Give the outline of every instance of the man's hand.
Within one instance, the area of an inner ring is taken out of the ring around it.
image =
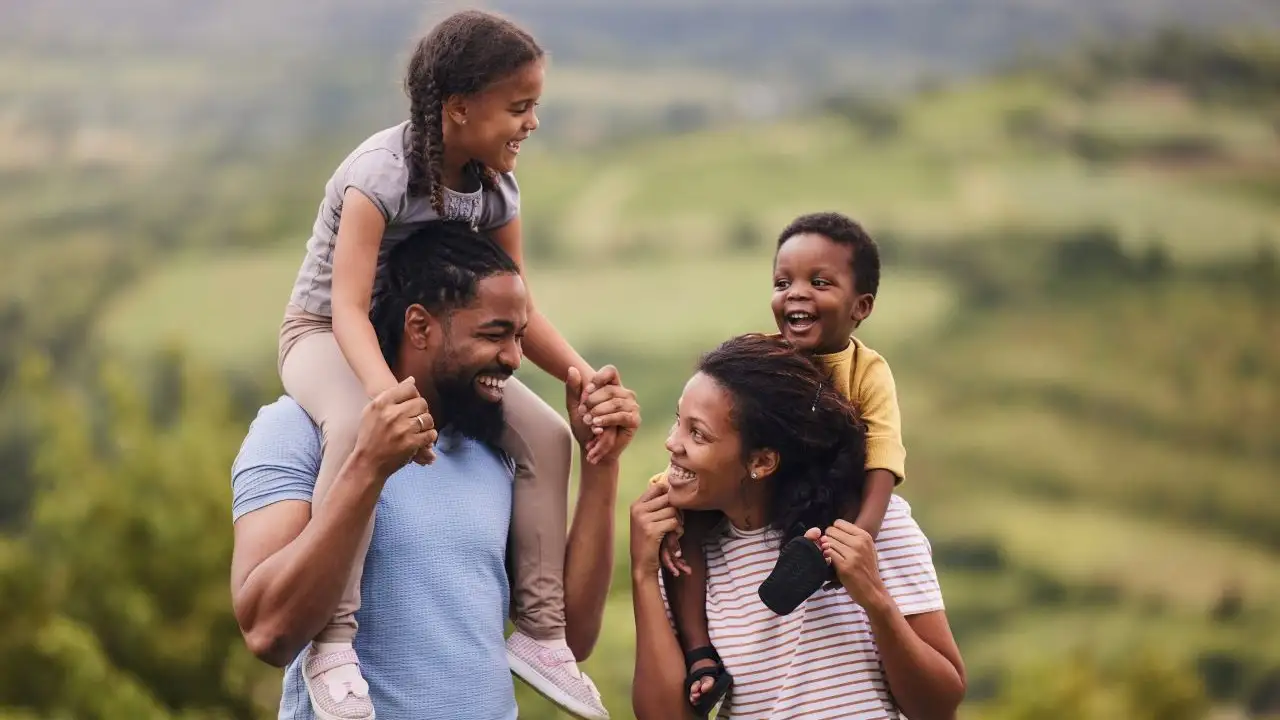
[[[615,367],[607,365],[593,375],[583,389],[581,376],[575,368],[571,368],[566,386],[566,403],[574,436],[587,452],[587,461],[593,464],[616,460],[630,443],[641,421],[639,406],[632,391],[621,385],[619,374]]]
[[[411,376],[379,394],[367,404],[362,413],[361,422],[352,458],[371,464],[380,479],[385,479],[435,442],[438,435],[426,401],[418,393],[414,380]]]

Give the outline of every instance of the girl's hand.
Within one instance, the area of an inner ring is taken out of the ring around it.
[[[656,576],[659,569],[659,547],[664,537],[679,530],[680,523],[678,511],[669,504],[666,484],[653,484],[631,505],[630,512],[631,529],[630,550],[633,573],[642,573],[648,576]]]
[[[842,585],[856,602],[864,607],[883,602],[888,595],[878,571],[878,557],[873,539],[866,531],[843,519],[839,520],[817,539],[824,556],[833,566]],[[812,528],[805,536],[813,540],[818,531]]]

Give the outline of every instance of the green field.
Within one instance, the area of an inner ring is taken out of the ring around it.
[[[607,347],[619,353],[658,353],[704,347],[737,332],[770,330],[774,324],[768,307],[771,283],[769,255],[750,255],[715,260],[700,256],[684,263],[668,258],[629,266],[563,267],[530,271],[537,304],[575,346]],[[220,364],[252,363],[274,355],[280,320],[301,256],[295,247],[274,252],[185,259],[151,276],[113,306],[102,328],[105,337],[123,351],[143,351],[170,344],[185,346],[202,358]],[[921,273],[902,273],[886,281],[872,336],[884,342],[904,339],[942,319],[951,308],[953,298],[944,280]]]

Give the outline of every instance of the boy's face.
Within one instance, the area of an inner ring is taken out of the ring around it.
[[[773,295],[771,305],[777,326],[783,337],[801,351],[818,354],[837,352],[845,348],[856,326],[870,314],[875,299],[869,294],[859,294],[856,290],[853,269],[853,248],[832,241],[823,235],[805,233],[793,236],[781,245],[775,257]]]

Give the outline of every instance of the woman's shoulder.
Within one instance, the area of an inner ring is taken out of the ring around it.
[[[895,493],[891,496],[889,504],[886,510],[879,538],[884,538],[886,531],[891,531],[895,534],[904,534],[917,535],[924,540],[923,532],[912,514],[912,508],[909,502],[899,494]]]
[[[895,494],[891,500],[875,543],[881,577],[905,616],[941,610],[945,607],[932,556],[931,546],[921,527],[912,516],[910,504],[903,498]]]

